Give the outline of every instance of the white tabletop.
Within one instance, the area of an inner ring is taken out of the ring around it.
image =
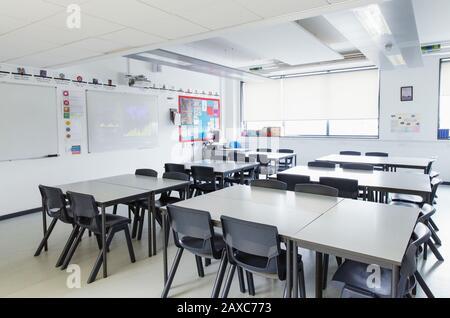
[[[267,155],[268,159],[271,160],[277,160],[277,161],[282,159],[289,158],[296,156],[296,153],[288,153],[270,152],[265,152],[250,151],[245,153],[245,154],[248,158],[249,155]]]
[[[273,225],[277,227],[280,235],[284,237],[289,237],[294,234],[344,199],[299,193],[237,185],[232,187],[227,188],[177,203],[174,205],[190,208],[202,210],[210,212],[212,220],[216,223],[220,223],[220,216],[224,215],[254,222]]]
[[[189,184],[190,184],[190,181],[186,181],[176,180],[164,178],[157,178],[132,174],[124,174],[126,175],[121,175],[105,178],[94,180],[99,182],[118,185],[134,188],[147,190],[152,192],[156,192],[169,190],[175,188],[180,188]]]
[[[118,202],[131,200],[132,199],[142,197],[149,193],[149,190],[135,188],[113,184],[106,183],[95,180],[86,181],[56,186],[64,192],[68,191],[91,195],[95,198],[97,204],[106,206],[108,205],[112,205]]]
[[[258,163],[254,163],[250,162],[249,163],[243,162],[228,161],[216,160],[210,160],[204,159],[206,160],[201,160],[190,162],[184,163],[186,170],[190,170],[192,166],[202,166],[213,167],[215,173],[220,173],[225,174],[234,172],[242,170],[250,169],[259,165]]]
[[[416,193],[431,193],[431,187],[429,177],[428,175],[422,173],[400,172],[374,171],[369,171],[335,168],[323,168],[303,166],[297,166],[279,173],[280,174],[310,176],[311,181],[318,182],[320,177],[332,177],[352,179],[358,180],[358,184],[361,186],[368,187],[389,192]]]
[[[323,214],[313,222],[295,234],[293,239],[297,241],[301,247],[367,263],[372,263],[384,266],[400,265],[408,244],[419,214],[419,209],[355,200],[345,199],[327,212]]]
[[[337,154],[333,154],[315,159],[318,161],[325,161],[337,163],[362,163],[376,165],[388,165],[400,167],[421,168],[425,169],[430,162],[434,162],[436,160],[433,158],[407,157],[391,157],[361,156],[341,155]]]

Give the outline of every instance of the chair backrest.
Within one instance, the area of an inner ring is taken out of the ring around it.
[[[434,199],[435,199],[438,188],[443,182],[443,180],[439,178],[434,178],[431,180],[431,184],[432,188],[430,198],[430,202],[427,203],[433,204]]]
[[[308,183],[310,184],[297,184],[295,187],[295,192],[299,192],[312,194],[328,196],[334,197],[338,197],[339,191],[339,190],[333,187],[323,185],[319,184],[314,184]]]
[[[259,272],[270,272],[274,274],[278,273],[280,279],[280,258],[281,254],[280,241],[277,228],[274,226],[251,222],[225,216],[221,216],[221,220],[223,235],[230,263],[234,265],[238,265],[246,269]],[[272,272],[274,267],[276,272]]]
[[[204,183],[202,182],[211,183],[215,183],[216,179],[216,176],[213,167],[199,166],[191,166],[191,170],[193,179],[194,179],[194,183]]]
[[[249,156],[249,160],[255,161],[260,163],[263,166],[267,166],[270,162],[269,158],[268,160],[268,155],[264,154],[250,154]]]
[[[254,180],[251,182],[251,186],[267,188],[281,190],[287,190],[288,187],[286,183],[278,180],[272,180],[256,179],[258,180]]]
[[[348,179],[344,178],[324,177],[320,177],[319,182],[321,183],[320,184],[336,188],[339,192],[339,197],[355,199],[357,199],[359,191],[358,190],[358,180]]]
[[[346,155],[361,156],[361,152],[353,151],[342,151],[341,150],[340,155]]]
[[[95,198],[91,195],[73,192],[68,191],[67,194],[71,207],[75,222],[80,226],[87,227],[95,231],[101,229],[101,221],[98,209],[96,203]]]
[[[290,149],[278,149],[278,152],[281,153],[294,153],[294,150]]]
[[[179,172],[166,172],[163,174],[163,178],[176,180],[185,181],[189,181],[190,179],[189,175],[185,173]]]
[[[187,246],[182,242],[187,238],[191,240],[198,240],[197,245],[199,250],[205,251],[218,257],[215,252],[214,239],[214,231],[211,219],[210,213],[205,211],[175,206],[173,205],[168,205],[167,209],[169,220],[174,236],[175,245],[180,248],[186,248],[190,250],[194,249],[192,245]]]
[[[310,181],[310,176],[296,175],[282,174],[278,174],[277,176],[277,180],[281,181],[287,184],[287,190],[294,191],[295,189],[296,184],[302,184],[309,183]]]
[[[426,175],[427,174],[431,174],[430,173],[432,169],[432,166],[434,162],[432,161],[430,161],[427,166],[425,170]]]
[[[153,177],[157,178],[158,176],[158,172],[152,169],[138,169],[135,171],[135,175],[151,177]]]
[[[311,161],[313,162],[308,162],[308,167],[328,168],[336,168],[336,164],[334,163],[329,162],[315,161]]]
[[[272,152],[272,149],[270,148],[257,148],[256,151],[259,152]]]
[[[58,212],[62,214],[62,219],[68,220],[70,217],[66,208],[66,201],[62,190],[58,188],[41,185],[38,185],[41,196],[44,210],[49,216],[53,217],[52,214]]]
[[[340,166],[344,169],[362,170],[369,171],[374,171],[374,167],[373,166],[369,164],[351,163],[344,163]]]
[[[173,172],[186,173],[185,167],[183,164],[169,163],[164,164],[165,172]]]
[[[365,155],[366,156],[382,157],[388,157],[389,155],[388,153],[382,152],[366,152]]]

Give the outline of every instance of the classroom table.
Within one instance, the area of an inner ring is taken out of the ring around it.
[[[149,195],[151,193],[147,190],[141,189],[100,182],[96,180],[89,181],[86,181],[56,186],[62,190],[65,193],[69,191],[74,192],[91,195],[95,198],[96,204],[101,208],[102,226],[102,248],[101,252],[103,255],[103,277],[107,278],[107,258],[106,239],[106,209],[107,207],[140,199]]]
[[[316,252],[316,297],[322,297],[322,257],[324,253],[369,264],[374,264],[392,269],[392,297],[396,296],[399,274],[399,269],[405,252],[407,248],[420,211],[418,208],[396,206],[357,200],[345,199],[322,215],[313,222],[300,230],[292,237],[294,251],[299,246]],[[293,271],[293,282],[297,277],[297,273]]]
[[[281,237],[290,246],[290,237],[304,227],[344,199],[340,198],[328,197],[302,193],[297,193],[290,191],[284,191],[255,187],[251,187],[239,185],[227,188],[196,197],[180,202],[175,203],[174,205],[199,210],[208,211],[211,215],[211,219],[216,226],[220,226],[220,216],[224,215],[253,222],[269,224],[276,226]],[[164,254],[164,279],[167,280],[167,248],[165,240],[163,238]],[[165,229],[167,225],[167,211],[162,208],[163,216],[163,228]],[[292,253],[286,253],[288,258]],[[290,259],[288,263],[290,267]]]
[[[126,187],[144,190],[149,193],[149,200],[148,204],[149,208],[149,214],[147,219],[149,232],[148,239],[148,245],[149,257],[157,254],[156,241],[155,195],[172,190],[180,190],[185,189],[188,194],[191,181],[183,181],[164,178],[158,178],[145,176],[141,176],[133,174],[125,174],[96,180],[96,181],[108,184],[113,184]]]
[[[377,263],[381,266],[388,266],[394,269],[394,281],[398,280],[398,269],[419,213],[419,209],[395,206],[371,202],[354,200],[254,187],[247,187],[238,185],[174,204],[177,206],[208,211],[215,226],[220,226],[220,216],[224,215],[258,223],[268,224],[276,226],[281,237],[286,242],[287,254],[287,297],[293,296],[298,298],[297,268],[294,256],[298,246],[316,251],[316,297],[322,297],[322,262],[322,253],[327,253],[361,261]],[[163,223],[165,228],[167,221],[167,211],[163,209]],[[167,247],[164,241],[164,253],[167,253]],[[163,265],[167,269],[167,262]]]
[[[254,169],[260,165],[256,162],[240,162],[230,161],[214,160],[204,159],[206,160],[201,160],[190,162],[184,163],[186,170],[190,171],[192,166],[199,166],[212,167],[215,173],[220,179],[220,185],[222,189],[224,187],[225,177],[233,173],[240,172],[241,178],[241,185],[244,177],[243,172]]]
[[[339,164],[346,163],[358,163],[369,164],[377,166],[383,166],[386,170],[389,168],[399,168],[418,169],[423,170],[426,174],[428,165],[436,160],[435,158],[406,157],[396,157],[392,156],[386,157],[364,156],[357,156],[345,155],[333,154],[318,158],[316,161],[321,161],[335,163]]]
[[[269,152],[247,151],[249,152],[245,152],[246,157],[248,157],[251,155],[267,155],[268,160],[270,161],[274,161],[279,162],[280,160],[292,158],[295,167],[297,164],[297,154],[295,153],[289,153]]]
[[[336,168],[325,168],[302,166],[297,166],[279,173],[286,175],[298,175],[309,176],[312,182],[319,182],[319,177],[327,177],[344,178],[358,180],[358,184],[363,190],[384,192],[391,193],[398,193],[418,195],[423,197],[428,203],[431,192],[431,186],[429,176],[425,174],[405,172],[374,171],[370,171]]]

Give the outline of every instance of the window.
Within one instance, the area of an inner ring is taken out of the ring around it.
[[[438,139],[449,139],[450,121],[450,60],[442,60],[441,63],[440,96],[439,107],[439,124]]]
[[[246,127],[255,126],[254,122],[271,121],[280,122],[283,136],[355,136],[374,137],[378,136],[379,100],[379,92],[378,69],[371,69],[336,71],[320,74],[269,80],[261,83],[248,83],[243,86],[243,120]]]

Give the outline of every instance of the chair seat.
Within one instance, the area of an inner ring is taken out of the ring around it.
[[[391,195],[391,200],[394,201],[400,201],[404,202],[413,203],[419,205],[423,204],[424,202],[423,198],[420,196],[416,195],[402,194],[395,193]]]
[[[211,183],[205,183],[201,184],[197,184],[193,187],[201,191],[206,193],[215,191],[218,189],[220,189],[220,186],[217,184],[215,185]]]
[[[209,257],[215,257],[210,253],[211,251],[209,240],[205,245],[205,240],[186,236],[181,239],[181,244],[184,248],[197,255]],[[221,255],[222,250],[225,248],[225,243],[224,243],[222,235],[216,233],[214,236],[214,249],[217,255]]]
[[[268,258],[255,255],[245,253],[241,251],[235,254],[235,258],[243,265],[242,267],[253,272],[265,275],[270,277],[275,276],[279,277],[282,281],[286,279],[286,251],[281,249],[280,262],[278,270],[277,272],[277,263],[276,258],[272,258],[268,263]],[[302,257],[298,253],[297,260],[299,264],[302,262]]]
[[[68,207],[66,207],[67,215],[64,213],[62,213],[61,209],[51,209],[48,211],[48,215],[53,218],[57,218],[61,221],[65,223],[72,224],[74,223],[73,214],[70,208]]]
[[[131,223],[131,221],[129,218],[118,215],[110,214],[106,214],[106,220],[105,224],[107,230],[111,228],[112,227],[121,227],[127,225]],[[101,234],[101,230],[102,218],[101,214],[96,216],[96,222],[90,223],[92,225],[86,225],[86,228],[96,234]],[[81,218],[80,223],[84,223],[82,219]]]

